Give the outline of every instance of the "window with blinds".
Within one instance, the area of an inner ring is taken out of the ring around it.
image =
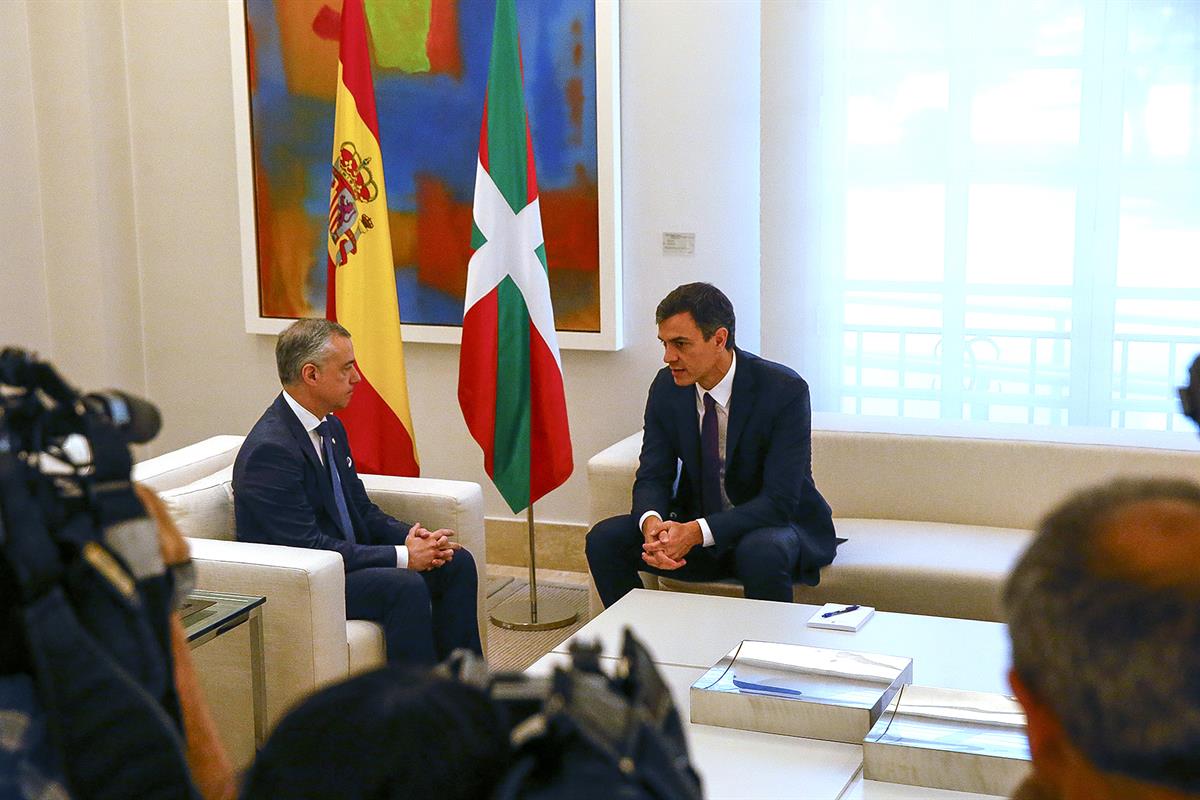
[[[818,16],[831,66],[821,72],[822,111],[815,152],[822,160],[821,299],[840,308],[840,336],[827,339],[840,379],[835,410],[857,414],[1167,430],[1193,429],[1179,413],[1176,389],[1200,346],[1200,2],[1175,0],[852,0],[823,6]]]

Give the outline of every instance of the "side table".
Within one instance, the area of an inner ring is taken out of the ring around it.
[[[184,604],[178,609],[190,649],[195,650],[204,644],[245,623],[249,624],[251,675],[255,741],[257,748],[265,743],[266,731],[265,672],[263,658],[264,647],[261,608],[267,598],[223,593],[200,590],[196,590],[188,594]]]

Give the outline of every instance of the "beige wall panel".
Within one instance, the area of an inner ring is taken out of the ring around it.
[[[26,2],[14,2],[7,6],[5,22],[0,27],[0,108],[4,109],[4,122],[0,127],[0,151],[9,154],[8,177],[0,191],[3,207],[9,211],[7,233],[0,238],[0,347],[15,345],[49,354],[51,346],[38,163],[38,146],[27,8]]]

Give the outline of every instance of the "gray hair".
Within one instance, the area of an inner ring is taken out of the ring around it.
[[[320,364],[328,351],[332,337],[336,335],[351,338],[346,328],[334,321],[317,318],[303,318],[295,321],[278,336],[275,351],[278,375],[283,386],[289,386],[299,381],[303,366],[308,363]]]
[[[1101,533],[1117,511],[1140,501],[1178,500],[1200,508],[1200,486],[1188,481],[1165,479],[1125,479],[1077,493],[1048,515],[1009,578],[1004,595],[1012,644],[1014,669],[1031,693],[1052,711],[1069,739],[1099,769],[1192,792],[1200,790],[1200,600],[1196,599],[1200,576],[1190,585],[1151,586],[1103,566]]]

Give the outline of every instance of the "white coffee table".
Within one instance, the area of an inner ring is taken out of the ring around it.
[[[616,661],[625,627],[630,627],[651,652],[670,688],[685,724],[693,760],[704,781],[706,797],[712,800],[768,800],[788,798],[803,800],[993,800],[988,796],[862,780],[862,747],[855,745],[750,732],[690,723],[689,686],[744,638],[907,656],[914,659],[914,683],[1008,694],[1005,674],[1009,660],[1007,633],[1003,624],[879,612],[857,633],[811,629],[805,624],[818,606],[769,602],[671,592],[636,590],[598,616],[528,670],[542,675],[564,661],[572,640],[600,641],[606,662]]]

